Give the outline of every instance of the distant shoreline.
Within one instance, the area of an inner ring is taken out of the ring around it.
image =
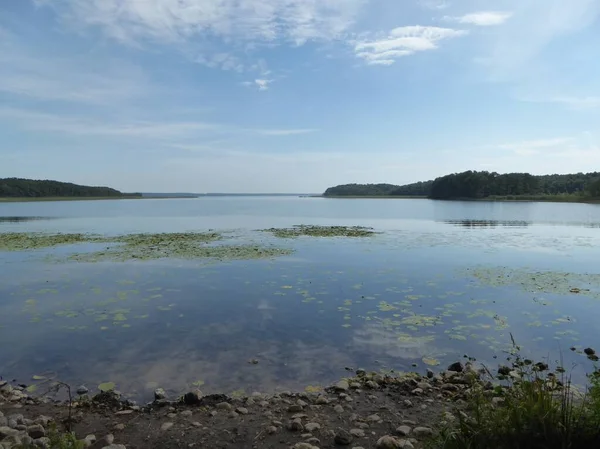
[[[139,199],[152,198],[150,197],[144,197],[136,195],[131,195],[129,196],[107,197],[67,197],[63,196],[59,197],[0,197],[0,203],[23,202],[42,202],[65,201],[77,201],[100,200],[118,200],[135,199]]]

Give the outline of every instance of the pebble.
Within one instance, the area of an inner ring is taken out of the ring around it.
[[[284,424],[280,421],[274,420],[273,422],[272,420],[272,425],[279,427],[282,427],[283,425]]]
[[[447,368],[447,371],[458,372],[463,372],[464,368],[464,365],[460,362],[456,362],[452,364]]]
[[[270,426],[266,428],[266,432],[269,434],[273,434],[277,432],[278,428],[274,426]]]
[[[288,407],[288,412],[292,413],[296,413],[304,411],[303,410],[303,406],[297,404],[293,404]]]
[[[122,410],[117,412],[116,411],[115,415],[126,415],[134,413],[134,411],[132,410]]]
[[[405,440],[400,440],[400,448],[403,449],[414,449],[414,447],[411,441]]]
[[[396,430],[396,433],[401,436],[407,436],[410,434],[411,430],[411,428],[410,427],[406,425],[401,425],[403,426],[399,426]]]
[[[412,401],[411,401],[407,399],[403,401],[403,403],[405,407],[409,407],[407,408],[413,407],[413,405]]]
[[[121,423],[114,425],[114,429],[120,431],[125,429],[125,425]]]
[[[292,449],[319,449],[319,448],[308,443],[301,442],[303,443],[298,443],[293,446],[292,445]]]
[[[324,396],[318,396],[315,402],[318,405],[325,405],[330,403],[328,402],[330,402],[328,398]]]
[[[309,422],[304,426],[305,430],[309,432],[313,432],[320,429],[321,428],[320,424],[313,422]]]
[[[177,417],[177,414],[175,413],[169,413],[168,412],[167,417],[173,419]]]
[[[424,393],[423,389],[419,388],[414,388],[416,389],[412,390],[412,394],[415,395],[422,395]]]
[[[183,411],[179,414],[183,417],[191,417],[193,414],[194,413],[190,410],[186,410],[184,411]]]
[[[288,424],[288,428],[290,431],[299,432],[300,432],[304,430],[304,427],[300,419],[295,419],[297,420],[293,420]]]
[[[418,438],[421,437],[425,437],[433,435],[433,431],[431,428],[427,427],[417,427],[413,429],[413,435]]]
[[[77,388],[76,393],[79,395],[84,395],[88,393],[89,391],[89,389],[84,385],[82,385]]]
[[[174,423],[170,422],[166,422],[161,425],[161,429],[162,431],[166,431],[173,427]]]
[[[378,422],[382,421],[381,417],[380,416],[376,414],[371,414],[373,415],[370,415],[365,419],[369,422]]]
[[[339,404],[337,405],[332,409],[337,413],[342,413],[344,412],[344,408],[340,405]]]
[[[167,398],[166,397],[166,393],[164,389],[162,388],[157,388],[154,393],[155,400],[159,400]]]
[[[226,402],[222,402],[215,405],[218,410],[226,410],[228,411],[232,409],[232,405],[230,403]]]
[[[354,424],[357,428],[364,429],[368,429],[370,425],[364,422],[355,422]]]
[[[343,429],[338,429],[335,434],[334,441],[335,444],[340,445],[349,445],[351,444],[353,440],[353,436],[348,432]]]
[[[434,377],[434,373],[431,369],[427,369],[426,372],[426,374],[427,378],[432,379]]]
[[[236,407],[236,412],[239,414],[243,415],[247,415],[249,412],[247,408],[243,407],[238,407],[237,409]]]
[[[372,389],[376,389],[380,386],[377,383],[371,380],[370,380],[365,383],[365,385],[366,387]]]
[[[106,446],[103,448],[101,449],[126,449],[126,446],[121,444],[112,444],[108,446]]]
[[[379,449],[400,449],[401,447],[400,442],[395,438],[391,436],[387,435],[387,436],[380,437],[376,444],[376,448]]]
[[[107,446],[110,446],[114,441],[114,436],[111,434],[109,434],[104,437],[99,440],[98,440],[91,445],[89,449],[102,449]]]
[[[365,434],[364,430],[357,428],[350,430],[350,434],[354,437],[359,438],[361,438],[365,436]]]
[[[195,405],[199,403],[200,403],[200,398],[202,397],[202,393],[200,390],[197,390],[186,393],[183,398],[183,402],[187,405]]]
[[[350,387],[348,382],[344,380],[342,380],[336,384],[334,388],[335,390],[339,392],[343,392],[347,391]]]
[[[30,437],[34,439],[36,439],[41,438],[46,436],[46,432],[43,426],[39,425],[40,424],[37,424],[27,427],[27,432]]]
[[[417,425],[417,424],[414,420],[410,420],[406,419],[402,421],[403,426],[404,425],[413,426],[413,427]]]

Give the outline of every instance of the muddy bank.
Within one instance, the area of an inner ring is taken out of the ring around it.
[[[125,400],[116,391],[105,391],[94,396],[73,394],[72,408],[68,402],[56,403],[48,397],[30,397],[24,389],[3,381],[0,390],[0,444],[5,448],[15,448],[19,442],[31,443],[38,447],[49,447],[49,437],[53,428],[63,432],[71,427],[82,445],[95,449],[190,448],[287,448],[304,449],[349,447],[354,448],[422,448],[441,427],[453,421],[473,387],[477,385],[487,390],[491,399],[496,390],[480,381],[480,373],[469,364],[454,363],[447,371],[438,373],[385,375],[358,370],[353,375],[322,391],[267,395],[257,392],[243,398],[234,398],[223,395],[204,395],[199,391],[191,391],[179,398],[166,398],[162,389],[157,389],[153,403],[141,405]]]

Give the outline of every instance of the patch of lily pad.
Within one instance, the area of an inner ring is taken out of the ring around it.
[[[107,241],[107,239],[97,236],[86,234],[54,234],[32,233],[11,233],[0,233],[0,251],[22,251],[39,249],[65,245],[85,243],[94,243]]]
[[[351,227],[343,226],[328,226],[306,225],[297,225],[290,228],[273,228],[261,230],[264,232],[269,232],[279,238],[295,238],[303,236],[314,237],[369,237],[374,235],[377,233],[371,228],[356,226]]]
[[[512,286],[517,287],[527,292],[563,295],[581,295],[600,299],[600,274],[589,274],[547,271],[530,271],[523,269],[513,269],[501,267],[488,268],[483,266],[473,269],[467,270],[467,274],[473,276],[482,284],[495,287]]]
[[[153,260],[165,258],[190,259],[211,259],[220,261],[233,260],[263,259],[288,255],[292,253],[291,249],[252,244],[233,245],[217,244],[223,238],[221,234],[216,232],[191,232],[185,233],[133,234],[112,237],[108,237],[86,234],[46,234],[24,233],[0,233],[0,251],[23,251],[42,248],[47,248],[62,245],[92,243],[105,243],[106,245],[102,250],[73,253],[67,258],[72,261],[87,262],[146,260]]]

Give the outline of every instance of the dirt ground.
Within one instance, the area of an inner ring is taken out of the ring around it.
[[[274,448],[321,449],[345,447],[356,448],[423,447],[425,441],[443,424],[454,419],[453,411],[462,404],[461,398],[475,381],[475,371],[445,372],[431,377],[417,375],[394,377],[363,373],[356,377],[344,380],[320,393],[285,393],[273,395],[263,395],[256,393],[249,397],[235,399],[222,395],[201,396],[198,392],[186,395],[187,403],[162,399],[141,407],[121,402],[110,393],[97,396],[85,405],[71,408],[72,428],[80,440],[92,434],[99,440],[109,434],[114,435],[114,444],[124,445],[127,449],[146,449],[203,448],[226,449]],[[68,404],[43,403],[27,398],[10,402],[5,395],[3,402],[0,396],[0,410],[8,420],[18,414],[33,420],[41,415],[52,418],[60,430],[64,430],[69,416]],[[90,447],[100,449],[110,445],[100,441]],[[394,437],[386,441],[380,439],[385,436]]]

